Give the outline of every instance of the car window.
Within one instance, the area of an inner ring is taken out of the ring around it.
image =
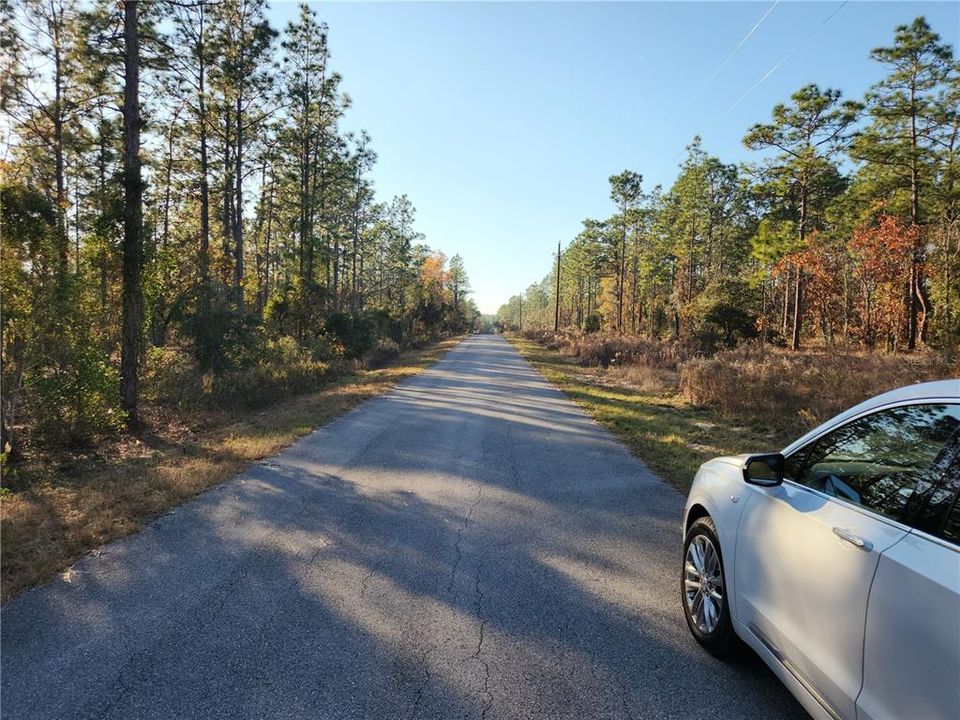
[[[948,509],[946,504],[953,493],[944,484],[947,468],[951,466],[960,422],[960,406],[943,404],[901,406],[880,411],[854,421],[828,433],[791,455],[786,464],[786,476],[794,481],[830,495],[859,505],[896,520],[923,522],[925,526],[939,525]]]
[[[960,490],[960,433],[958,433],[934,462],[933,472],[924,475],[918,483],[905,511],[905,522],[915,528],[950,541],[956,543],[960,540],[957,535],[960,530],[960,506],[957,502],[957,497]]]
[[[943,539],[960,546],[960,502],[955,495],[952,502],[948,505],[945,519],[939,531],[934,533]],[[960,475],[960,470],[958,470],[958,475]]]

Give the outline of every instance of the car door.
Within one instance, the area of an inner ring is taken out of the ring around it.
[[[864,683],[857,705],[859,720],[908,717],[920,719],[955,717],[960,704],[960,497],[960,442],[955,438],[951,449],[943,460],[944,470],[939,483],[923,494],[923,503],[905,519],[912,528],[910,533],[881,557],[869,599],[864,650]]]
[[[918,483],[926,476],[950,435],[939,422],[944,406],[904,405],[865,414],[819,436],[787,456],[785,483],[771,488],[749,486],[738,535],[735,563],[736,612],[739,622],[758,638],[833,716],[853,720],[862,683],[864,627],[870,588],[881,555],[904,539],[910,529],[899,522]]]

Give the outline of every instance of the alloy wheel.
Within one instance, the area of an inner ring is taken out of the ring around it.
[[[688,613],[701,633],[708,635],[714,632],[720,622],[724,588],[719,555],[711,540],[703,534],[699,534],[689,543],[684,564],[684,591]]]

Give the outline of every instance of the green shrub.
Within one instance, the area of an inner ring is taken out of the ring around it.
[[[372,348],[377,339],[375,322],[365,315],[356,316],[345,312],[336,312],[327,317],[325,324],[326,333],[333,338],[341,343],[348,358],[358,358],[362,356]]]
[[[202,373],[199,368],[195,355],[179,347],[151,347],[147,352],[143,376],[143,392],[145,398],[162,405],[178,407],[197,405],[202,392]]]
[[[284,363],[264,363],[241,369],[231,370],[213,378],[205,399],[207,405],[224,408],[257,408],[267,406],[283,398],[316,390],[322,386],[330,374],[330,365],[307,358],[296,361]]]
[[[72,346],[65,344],[55,366],[45,368],[28,380],[29,400],[39,433],[56,444],[89,445],[99,437],[120,430],[126,417],[120,407],[119,388],[119,375],[102,351],[91,343],[81,341]]]
[[[264,407],[284,398],[316,390],[328,381],[336,366],[330,362],[315,359],[311,351],[298,345],[294,338],[285,336],[254,344],[241,363],[218,373],[202,370],[192,355],[177,348],[154,348],[148,353],[145,389],[149,397],[160,403],[168,405],[227,409]]]
[[[185,302],[179,307],[176,318],[180,323],[184,333],[192,340],[195,357],[201,371],[218,373],[248,364],[250,354],[256,355],[258,346],[264,339],[262,328],[255,327],[252,317],[245,311],[237,307],[235,298],[230,289],[219,283],[212,283],[206,288],[200,288]]]
[[[751,309],[754,293],[744,281],[729,280],[711,282],[684,313],[686,340],[696,352],[710,354],[721,348],[732,348],[744,341],[757,336],[757,315]]]
[[[321,334],[311,336],[305,339],[302,346],[310,355],[315,360],[334,364],[343,359],[346,353],[345,349],[341,342],[335,338]]]
[[[395,342],[399,345],[403,345],[405,324],[403,320],[392,317],[386,310],[380,309],[364,311],[364,315],[368,322],[374,326],[376,337],[391,340]]]

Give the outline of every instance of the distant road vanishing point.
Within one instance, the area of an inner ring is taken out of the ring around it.
[[[197,718],[800,718],[804,712],[758,660],[724,665],[698,648],[684,624],[678,597],[682,499],[538,374],[499,335],[466,339],[431,369],[310,434],[284,451],[77,564],[69,582],[61,578],[17,597],[2,609],[2,710],[4,718]]]

